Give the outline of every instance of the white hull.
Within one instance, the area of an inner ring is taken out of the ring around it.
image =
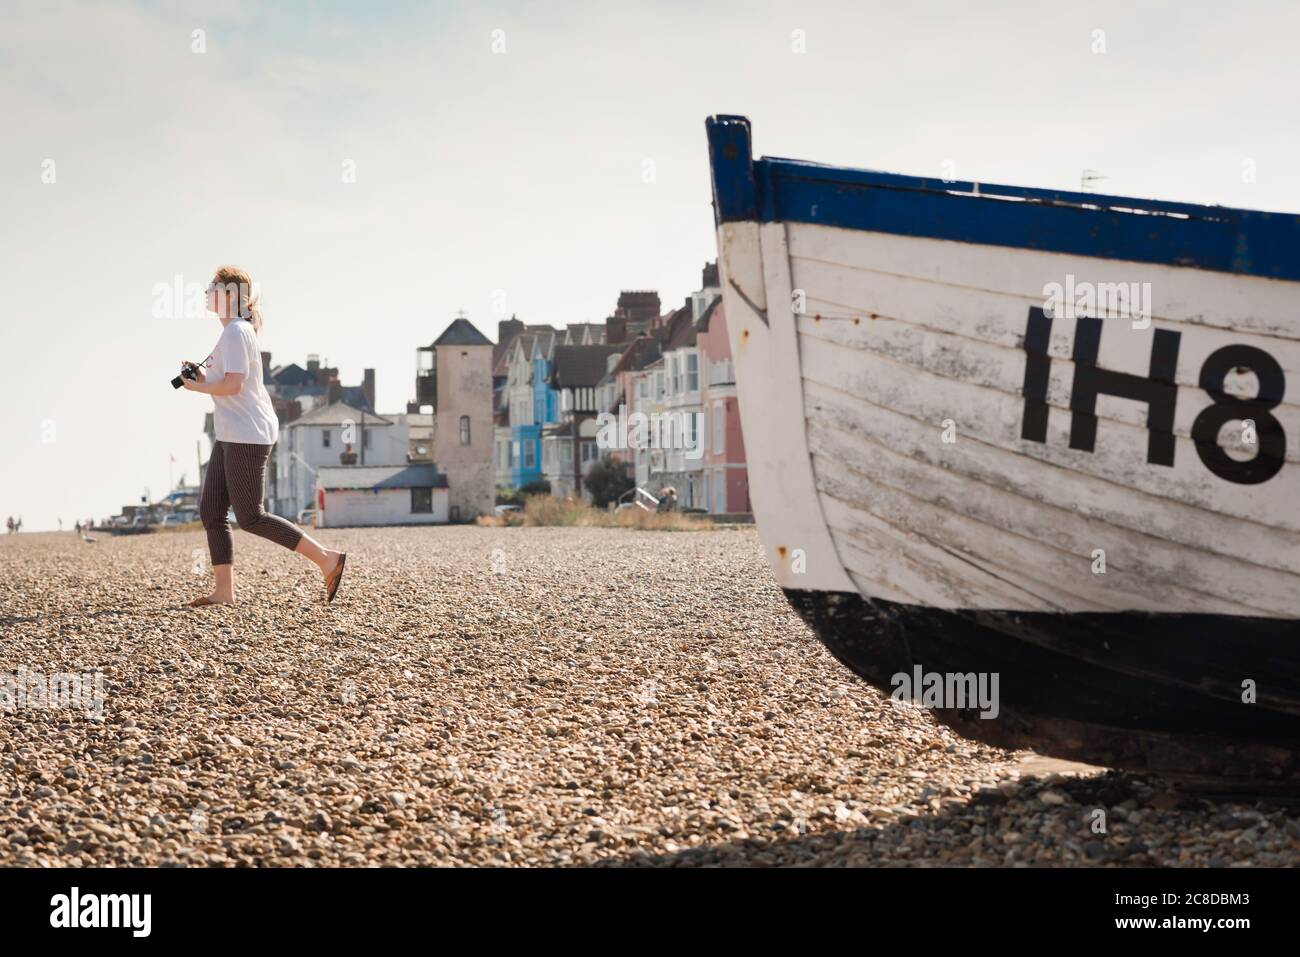
[[[762,540],[779,583],[787,589],[859,593],[865,598],[939,609],[993,609],[1014,611],[1196,613],[1300,619],[1300,415],[1292,389],[1270,413],[1288,438],[1284,466],[1268,481],[1249,485],[1224,480],[1205,465],[1191,436],[1194,421],[1216,400],[1199,385],[1206,358],[1226,345],[1251,345],[1275,359],[1288,383],[1300,382],[1300,283],[800,223],[729,222],[719,226],[720,267],[749,461],[751,495]],[[1104,318],[1096,367],[1146,378],[1158,329],[1178,332],[1172,466],[1149,462],[1148,403],[1106,394],[1097,397],[1094,450],[1071,449],[1076,320],[1058,316],[1051,325],[1046,441],[1025,440],[1026,323],[1030,308],[1043,306],[1045,283],[1150,282],[1152,320],[1144,330],[1126,318]],[[1227,394],[1250,399],[1259,388],[1254,373],[1226,381]],[[1225,426],[1224,446],[1240,443],[1241,424]],[[1257,450],[1244,445],[1228,455],[1248,460]]]

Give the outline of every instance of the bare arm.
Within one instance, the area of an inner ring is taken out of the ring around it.
[[[222,379],[217,381],[196,381],[186,380],[182,383],[187,390],[204,393],[216,396],[225,396],[238,394],[246,377],[244,374],[232,373],[226,373]]]

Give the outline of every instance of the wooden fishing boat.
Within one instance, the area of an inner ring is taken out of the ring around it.
[[[788,600],[841,662],[894,697],[910,675],[946,678],[996,675],[996,713],[941,694],[933,701],[940,719],[976,739],[1104,765],[1149,770],[1238,789],[1294,788],[1300,777],[1300,216],[906,176],[752,156],[749,122],[721,115],[707,121],[721,277],[745,437],[751,497],[765,552]]]

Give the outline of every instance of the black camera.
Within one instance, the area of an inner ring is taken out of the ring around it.
[[[193,381],[197,381],[198,366],[193,363],[183,363],[182,373],[171,381],[173,389],[180,389],[183,384],[183,380],[186,379]]]

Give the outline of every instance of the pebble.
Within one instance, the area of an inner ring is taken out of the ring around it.
[[[1215,803],[1186,796],[1147,776],[1106,772],[1076,778],[1021,775],[1022,754],[963,740],[919,707],[900,707],[847,673],[800,622],[773,581],[753,528],[693,532],[456,526],[321,531],[325,544],[349,551],[348,573],[337,601],[326,609],[314,568],[263,540],[235,532],[241,589],[236,607],[183,610],[178,606],[208,583],[190,570],[203,533],[178,532],[80,542],[72,535],[0,536],[0,615],[6,622],[0,667],[71,671],[97,662],[105,673],[104,721],[67,711],[6,711],[0,743],[0,866],[837,866],[1295,866],[1300,863],[1300,823],[1295,812],[1243,800]],[[1093,831],[1093,809],[1104,809],[1105,832]]]

